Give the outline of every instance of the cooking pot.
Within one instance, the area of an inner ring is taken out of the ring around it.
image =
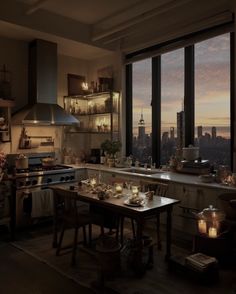
[[[21,154],[16,158],[15,163],[16,169],[21,170],[29,169],[28,168],[28,158],[25,156],[27,155]]]
[[[56,159],[52,157],[46,157],[41,159],[42,166],[47,167],[51,167],[56,165]]]
[[[197,159],[198,157],[199,159],[199,147],[188,146],[190,147],[186,147],[182,149],[183,151],[183,159],[184,159],[188,161],[192,161]]]

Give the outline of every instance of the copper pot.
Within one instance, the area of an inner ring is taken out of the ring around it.
[[[42,166],[47,167],[52,167],[56,165],[56,159],[52,157],[46,157],[41,159]]]
[[[15,163],[16,169],[21,170],[29,169],[28,168],[28,159],[24,154],[20,154],[18,157],[17,159],[16,157]]]

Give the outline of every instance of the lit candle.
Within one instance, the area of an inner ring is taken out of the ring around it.
[[[200,234],[206,234],[207,232],[207,228],[206,221],[204,220],[198,220],[198,230]]]
[[[132,195],[134,196],[138,196],[139,192],[139,190],[138,186],[132,186]]]
[[[212,238],[216,238],[217,236],[217,229],[214,227],[210,227],[208,233],[209,237]]]
[[[95,186],[97,181],[96,180],[95,178],[92,178],[90,181],[91,186],[94,187]]]
[[[117,194],[121,194],[123,190],[122,183],[118,183],[116,184],[115,185],[115,191]]]

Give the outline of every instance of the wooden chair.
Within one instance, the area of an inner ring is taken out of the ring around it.
[[[54,206],[57,211],[57,215],[59,220],[60,219],[62,223],[62,229],[59,238],[58,247],[57,245],[56,255],[59,256],[62,249],[62,245],[64,234],[66,229],[71,228],[75,229],[74,233],[74,237],[72,249],[72,255],[71,264],[74,265],[76,264],[76,254],[78,242],[78,232],[81,227],[83,230],[83,242],[85,246],[87,244],[86,229],[87,224],[89,227],[89,244],[91,244],[92,225],[92,221],[91,217],[89,213],[80,212],[78,208],[78,202],[76,198],[76,193],[73,191],[66,190],[58,188],[53,188],[54,194]]]
[[[154,191],[154,197],[157,196],[165,197],[167,193],[168,189],[168,184],[161,182],[146,180],[141,180],[140,182],[141,190],[142,192],[153,191]],[[156,227],[157,243],[158,249],[161,250],[162,246],[161,242],[160,229],[160,216],[159,212],[156,216]],[[135,238],[135,232],[134,230],[135,226],[133,218],[131,221],[132,223],[132,227],[134,236]],[[146,218],[146,220],[153,219],[153,217],[149,218]]]

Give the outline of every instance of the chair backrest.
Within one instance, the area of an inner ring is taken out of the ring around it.
[[[155,181],[141,180],[140,182],[141,190],[144,192],[150,191],[154,191],[155,193],[155,195],[165,197],[167,193],[168,189],[168,184],[166,183]]]
[[[131,179],[127,177],[114,177],[113,179],[113,177],[109,180],[109,184],[112,185],[114,185],[116,183],[123,183],[124,187],[127,187],[128,184],[131,183],[131,185],[139,185],[139,181],[137,180]]]
[[[53,188],[54,198],[54,209],[55,209],[61,213],[64,214],[66,213],[67,215],[71,214],[72,215],[77,215],[78,214],[76,202],[76,193],[73,191],[63,189],[59,188]]]

